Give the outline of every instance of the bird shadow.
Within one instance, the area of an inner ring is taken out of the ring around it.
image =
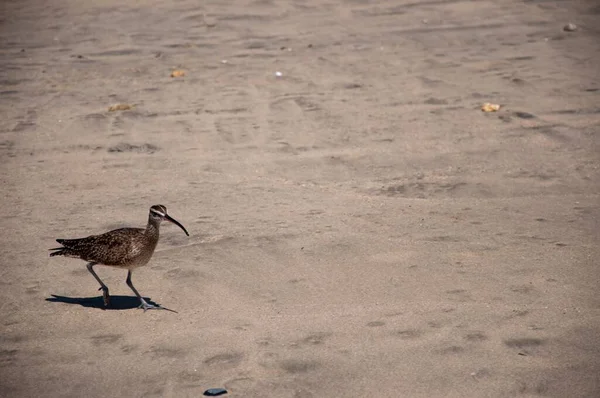
[[[56,302],[68,304],[75,304],[90,308],[95,308],[105,310],[126,310],[140,308],[140,301],[137,297],[131,296],[110,295],[110,305],[108,308],[104,306],[103,296],[91,297],[69,297],[56,295],[52,294],[51,297],[44,299],[49,302]],[[167,309],[145,297],[144,299],[150,304],[156,305],[162,309]]]

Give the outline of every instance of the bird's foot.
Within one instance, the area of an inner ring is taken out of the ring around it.
[[[110,306],[110,297],[108,288],[102,287],[101,287],[97,290],[102,290],[103,292],[103,300],[105,308],[109,308]]]
[[[177,313],[177,311],[172,310],[165,307],[163,307],[157,304],[158,305],[151,304],[147,302],[142,298],[141,299],[141,303],[139,307],[137,308],[142,308],[144,311],[156,309],[157,310],[165,310]]]

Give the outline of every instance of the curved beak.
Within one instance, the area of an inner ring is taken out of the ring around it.
[[[187,236],[189,236],[189,234],[188,232],[183,225],[176,220],[171,217],[167,214],[165,214],[165,219],[173,223],[178,226],[184,231]]]

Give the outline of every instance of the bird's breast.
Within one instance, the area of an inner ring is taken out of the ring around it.
[[[124,265],[128,268],[131,269],[143,266],[147,264],[150,260],[155,250],[157,242],[136,242],[132,243],[131,252],[130,250],[131,255],[127,262],[128,263]]]

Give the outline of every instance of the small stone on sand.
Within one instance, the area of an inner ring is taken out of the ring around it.
[[[218,396],[222,395],[227,394],[227,390],[226,390],[222,388],[210,388],[212,389],[207,389],[204,393],[205,396]]]

